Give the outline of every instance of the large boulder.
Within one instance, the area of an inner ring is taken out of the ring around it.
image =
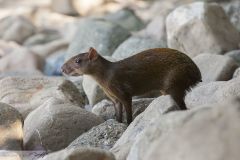
[[[118,59],[123,59],[129,57],[138,53],[145,50],[153,48],[159,48],[166,47],[162,43],[150,38],[139,37],[137,36],[132,36],[122,43],[114,52],[112,56],[114,58],[120,60]]]
[[[11,106],[7,104],[3,103],[0,102],[0,131],[1,129],[0,136],[0,150],[22,150],[23,148],[23,138],[22,140],[23,134],[23,129],[22,131],[23,124],[23,120],[21,114],[15,109]]]
[[[18,47],[16,48],[15,48],[9,52],[7,51],[9,50],[3,51],[5,52],[3,56],[0,59],[0,72],[4,72],[21,71],[31,71],[42,70],[44,61],[40,56],[36,55],[28,49],[22,47]]]
[[[48,151],[54,151],[62,149],[66,147],[76,138],[83,133],[87,131],[93,127],[103,122],[101,118],[97,116],[92,113],[85,110],[68,102],[68,104],[62,100],[54,98],[51,98],[29,114],[24,122],[24,145],[25,149],[30,150],[36,150],[40,146]]]
[[[240,41],[240,36],[237,30],[233,26],[229,20],[222,7],[215,3],[210,4],[202,2],[195,2],[195,3],[184,5],[179,7],[169,14],[166,21],[168,42],[168,47],[177,49],[188,54],[190,57],[194,57],[199,54],[203,53],[222,54],[226,52],[237,48]]]
[[[121,136],[126,129],[128,127],[124,124],[120,123],[115,120],[108,120],[103,123],[99,125],[94,127],[85,133],[84,133],[72,142],[68,147],[69,148],[88,147],[94,147],[103,149],[108,150],[113,147],[113,146],[115,143]]]
[[[113,13],[108,14],[103,18],[106,19],[106,20],[117,24],[130,31],[134,31],[142,29],[144,26],[143,22],[135,15],[134,11],[128,8],[125,8]]]
[[[0,20],[0,38],[7,41],[14,41],[18,43],[22,44],[25,40],[36,32],[36,28],[35,27],[29,20],[24,17],[20,16],[8,16],[10,17],[6,17]]]
[[[112,55],[113,51],[117,48],[117,46],[125,40],[130,34],[129,32],[118,25],[107,21],[94,19],[86,19],[79,22],[79,24],[78,29],[74,39],[73,40],[70,44],[66,57],[66,60],[75,55],[81,53],[88,51],[89,47],[94,47],[101,55],[105,55],[107,56]]]
[[[137,136],[143,132],[145,128],[146,128],[150,125],[152,121],[154,121],[156,117],[159,117],[168,112],[172,110],[174,110],[178,109],[178,107],[175,102],[174,102],[170,96],[160,96],[160,97],[156,99],[149,105],[145,111],[135,118],[133,122],[131,123],[123,134],[113,147],[111,150],[114,154],[118,160],[122,160],[126,159],[132,145],[136,139]]]
[[[112,101],[107,100],[105,99],[95,105],[94,106],[92,109],[92,112],[97,115],[101,117],[106,120],[111,119],[116,119],[116,115],[114,106]],[[132,114],[134,120],[140,113],[141,113],[145,110],[154,99],[155,98],[143,98],[139,99],[133,99],[132,102]],[[126,115],[124,111],[123,118],[123,122],[127,122],[126,119]]]
[[[49,154],[42,158],[38,159],[39,160],[115,160],[114,155],[110,152],[105,150],[93,148],[79,148],[75,149],[66,149],[56,152]]]
[[[219,103],[224,101],[232,97],[236,96],[240,96],[240,78],[235,78],[228,81],[221,81],[205,83],[200,83],[199,85],[192,89],[192,91],[187,94],[185,100],[187,107],[190,108],[196,107],[204,105],[210,105],[219,102]]]
[[[196,63],[200,70],[202,76],[202,80],[203,82],[218,81],[223,81],[230,80],[233,76],[234,71],[238,68],[238,64],[231,58],[227,56],[220,55],[206,54],[201,54],[193,58],[193,61]]]
[[[39,76],[41,77],[12,77],[4,78],[0,80],[0,102],[8,103],[18,110],[25,118],[28,114],[30,112],[38,107],[47,100],[52,97],[58,98],[67,101],[74,103],[80,107],[84,107],[84,100],[83,96],[79,93],[78,89],[69,81],[62,79],[64,78],[50,77],[45,77]]]
[[[209,160],[230,159],[235,160],[239,159],[240,155],[239,149],[240,145],[240,123],[235,123],[240,120],[240,104],[239,100],[236,102],[230,102],[218,104],[211,106],[210,105],[208,109],[202,110],[193,116],[189,117],[188,118],[183,125],[174,128],[172,132],[163,135],[158,138],[149,146],[147,151],[143,158],[143,159],[160,160],[158,159],[171,160],[177,160],[181,159],[188,160],[201,160],[205,159]]]

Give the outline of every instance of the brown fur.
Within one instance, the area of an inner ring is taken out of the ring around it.
[[[123,105],[127,114],[127,121],[129,124],[132,120],[132,109],[131,105],[132,96],[140,95],[152,90],[160,89],[161,93],[168,94],[172,97],[182,110],[187,109],[184,100],[185,95],[188,90],[199,82],[201,81],[201,74],[198,68],[192,60],[186,55],[176,50],[165,48],[157,48],[144,51],[123,60],[116,62],[109,62],[98,54],[96,50],[90,48],[89,52],[77,55],[65,63],[62,68],[63,72],[69,75],[76,75],[87,74],[92,76],[97,81],[109,98],[113,101],[116,106],[118,111],[117,118],[121,123],[122,119]],[[81,63],[77,64],[75,61],[81,58]]]

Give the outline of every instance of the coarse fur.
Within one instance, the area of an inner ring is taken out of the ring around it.
[[[158,89],[163,94],[169,94],[175,101],[182,110],[187,109],[184,101],[185,93],[202,80],[200,71],[194,62],[185,54],[173,49],[165,48],[157,48],[146,50],[137,54],[117,62],[111,62],[100,56],[94,48],[90,48],[88,52],[80,54],[71,58],[61,67],[64,74],[75,76],[83,75],[84,74],[92,76],[99,84],[110,99],[114,102],[118,121],[122,122],[122,112],[124,107],[126,111],[128,125],[132,120],[132,109],[131,105],[133,96],[141,95],[149,91]]]

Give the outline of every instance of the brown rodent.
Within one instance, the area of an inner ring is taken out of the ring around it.
[[[187,109],[184,100],[185,95],[188,90],[199,82],[201,81],[201,74],[198,68],[192,60],[186,55],[176,50],[165,48],[157,48],[146,50],[123,60],[115,62],[111,62],[100,56],[94,48],[90,48],[88,52],[76,55],[67,61],[62,67],[62,72],[68,75],[75,76],[83,75],[84,74],[89,75],[95,79],[110,99],[114,102],[118,121],[122,122],[122,111],[124,106],[127,116],[127,124],[131,123],[132,119],[132,96],[144,94],[149,91],[159,89],[162,94],[169,94],[175,101],[182,110]]]

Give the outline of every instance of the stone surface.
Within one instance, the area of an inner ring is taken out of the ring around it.
[[[92,110],[93,113],[101,117],[106,120],[111,119],[116,119],[115,109],[113,103],[110,101],[105,99],[95,105]],[[148,106],[154,99],[155,98],[142,98],[140,99],[134,99],[132,100],[133,120],[136,117],[145,110]],[[126,115],[124,111],[123,118],[123,122],[126,122]]]
[[[233,75],[233,79],[234,78],[240,77],[240,67],[236,69]]]
[[[77,13],[72,3],[72,0],[51,0],[51,7],[54,11],[62,14],[71,15],[77,15]]]
[[[0,72],[6,72],[23,71],[31,71],[42,70],[43,65],[44,61],[43,59],[29,50],[25,48],[21,47],[17,48],[13,48],[9,53],[8,50],[5,51],[4,56],[0,58]]]
[[[118,59],[123,59],[138,53],[145,50],[152,48],[163,48],[164,46],[164,45],[157,41],[150,38],[136,37],[134,36],[129,38],[120,45],[114,52],[112,56],[114,58]]]
[[[240,64],[240,50],[232,50],[234,51],[227,52],[225,55],[230,57],[234,59],[238,64],[239,66]]]
[[[23,116],[25,118],[28,114],[30,112],[38,107],[47,100],[52,97],[58,98],[63,100],[72,102],[80,107],[84,107],[84,100],[75,86],[69,81],[64,80],[63,78],[51,77],[45,77],[39,76],[41,77],[13,77],[5,78],[0,80],[0,102],[8,103],[18,110]]]
[[[221,54],[226,52],[237,48],[240,41],[240,36],[237,30],[233,27],[223,9],[218,4],[214,3],[211,4],[202,2],[196,2],[190,4],[181,6],[176,9],[168,15],[166,23],[167,29],[168,47],[176,49],[186,53],[191,57],[195,57],[197,55],[202,53]]]
[[[58,39],[56,40],[55,40],[45,44],[36,45],[29,48],[33,51],[33,52],[42,57],[45,58],[57,52],[66,52],[67,49],[69,44],[66,40],[62,39]]]
[[[15,41],[21,44],[29,37],[34,34],[36,29],[34,25],[27,19],[25,17],[19,16],[10,16],[0,20],[0,35],[1,39],[8,41]]]
[[[144,160],[145,155],[148,151],[150,146],[162,136],[165,134],[169,134],[174,131],[175,128],[183,126],[186,123],[190,117],[194,116],[200,112],[208,108],[201,108],[199,109],[194,109],[180,112],[172,112],[159,117],[155,117],[155,119],[151,121],[151,123],[138,135],[137,135],[136,139],[133,143],[128,156],[127,155],[127,160]]]
[[[50,154],[42,158],[38,159],[39,160],[115,160],[114,155],[111,153],[105,150],[98,149],[94,148],[78,148],[76,149],[66,149],[56,152]]]
[[[239,104],[239,100],[236,102],[229,102],[218,104],[212,106],[208,109],[202,110],[193,116],[189,117],[187,121],[181,126],[174,128],[173,132],[163,135],[153,142],[144,156],[143,159],[160,160],[158,159],[171,160],[179,160],[180,157],[185,160],[201,160],[206,159],[210,160],[229,159],[237,160],[240,156],[239,149],[240,145],[239,141],[240,137],[240,127],[239,123],[235,123],[240,120],[239,111],[240,111]]]
[[[148,127],[152,120],[153,120],[157,117],[159,117],[168,112],[172,110],[177,110],[178,108],[174,101],[172,100],[170,96],[160,96],[160,97],[156,99],[149,105],[145,111],[135,118],[133,122],[129,125],[127,129],[113,147],[110,151],[112,151],[116,157],[116,159],[120,159],[121,160],[126,159],[127,156],[133,143],[136,139],[137,136],[147,127]]]
[[[93,47],[102,55],[108,56],[112,54],[119,44],[123,42],[129,35],[129,32],[116,24],[102,20],[101,20],[85,19],[87,20],[82,20],[79,24],[77,32],[74,39],[73,40],[70,44],[65,60],[66,60],[75,55],[81,53],[88,51],[89,47]]]
[[[45,63],[44,70],[44,74],[48,75],[49,76],[58,76],[62,75],[61,68],[64,63],[64,57],[66,52],[62,51],[58,52],[57,52],[53,54],[46,58]]]
[[[187,94],[185,99],[186,105],[189,107],[187,108],[192,108],[204,105],[210,105],[218,102],[219,103],[224,101],[232,97],[239,96],[240,96],[240,86],[240,79],[238,78],[234,78],[234,79],[227,81],[221,81],[205,83],[200,83],[199,85],[192,89],[192,91]]]
[[[240,1],[236,0],[234,1],[232,1],[222,5],[228,16],[229,16],[230,20],[240,33]]]
[[[107,98],[107,97],[104,92],[100,87],[96,81],[91,77],[86,75],[84,75],[83,78],[83,83],[82,83],[85,94],[86,93],[90,106],[94,106],[94,105],[102,100]]]
[[[0,151],[0,159],[3,160],[23,160],[19,154],[13,151],[1,150]]]
[[[50,30],[44,29],[46,30],[43,30],[33,35],[26,40],[23,45],[28,47],[36,45],[45,44],[58,39],[61,38],[60,33],[58,31],[54,30]]]
[[[136,31],[142,29],[144,26],[143,22],[135,15],[134,11],[128,8],[125,8],[113,13],[108,14],[103,18],[106,19],[106,20],[117,24],[130,31]]]
[[[202,76],[202,80],[203,82],[218,81],[225,81],[231,79],[236,68],[238,68],[238,64],[231,58],[227,56],[219,55],[205,54],[201,54],[193,58],[193,61],[196,63],[200,70]]]
[[[73,140],[83,133],[87,131],[93,127],[103,122],[101,118],[97,116],[92,113],[70,103],[67,103],[62,100],[54,98],[51,98],[29,114],[25,120],[24,125],[24,145],[25,149],[30,150],[36,150],[39,146],[43,147],[46,151],[56,151],[64,148],[70,144]]]
[[[72,142],[68,147],[69,148],[88,147],[94,147],[103,149],[108,150],[113,147],[113,146],[115,143],[121,136],[126,129],[128,127],[124,124],[123,124],[111,119],[112,120],[108,120],[103,123],[99,125],[94,127],[88,131],[84,133]]]
[[[23,124],[23,120],[21,114],[15,109],[11,106],[7,104],[3,103],[0,102],[0,150],[22,150],[23,148],[23,144],[22,146],[23,140],[23,129],[22,131]]]
[[[43,73],[41,71],[37,70],[32,70],[34,71],[12,71],[8,72],[0,73],[0,79],[2,79],[8,77],[16,77],[16,76],[20,77],[24,77],[37,76],[43,76]]]

